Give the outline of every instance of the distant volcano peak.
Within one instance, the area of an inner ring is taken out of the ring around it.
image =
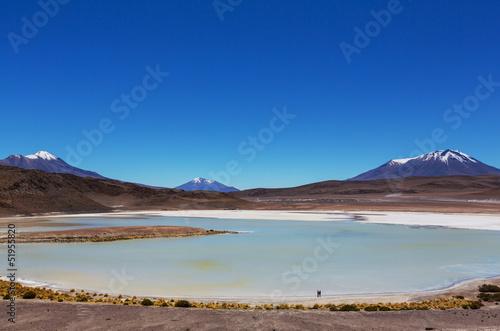
[[[175,187],[175,189],[181,189],[187,191],[203,190],[207,191],[230,192],[239,191],[236,187],[227,186],[214,180],[209,180],[199,177],[198,177],[186,183],[179,186]]]
[[[375,169],[368,171],[348,180],[354,181],[357,180],[364,180],[398,178],[416,176],[438,176],[461,175],[468,175],[472,176],[481,175],[500,175],[500,169],[487,165],[468,155],[457,150],[446,149],[428,153],[416,157],[403,159],[393,159]]]
[[[95,172],[89,171],[74,167],[70,165],[60,158],[46,151],[38,151],[36,153],[24,156],[16,154],[8,157],[6,159],[0,160],[0,165],[17,167],[29,170],[35,169],[42,170],[49,173],[66,173],[75,175],[81,177],[90,177],[102,179],[108,179]]]

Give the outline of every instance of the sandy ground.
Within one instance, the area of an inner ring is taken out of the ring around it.
[[[428,311],[352,312],[336,312],[313,310],[300,311],[290,310],[269,311],[237,310],[220,310],[106,305],[69,303],[56,303],[37,301],[17,300],[16,324],[9,323],[4,316],[0,321],[0,330],[66,330],[70,331],[91,330],[268,330],[389,330],[500,330],[500,309],[491,309],[469,310],[460,309]]]

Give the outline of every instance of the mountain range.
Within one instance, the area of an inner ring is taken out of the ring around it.
[[[198,191],[196,190],[210,191],[227,192],[225,193],[239,191],[237,188],[225,185],[214,180],[209,180],[199,177],[198,177],[186,183],[179,186],[175,187],[175,189],[181,189],[187,191]]]
[[[227,209],[248,208],[249,203],[225,193],[219,192],[207,192],[201,191],[193,192],[171,189],[157,189],[110,179],[104,179],[88,177],[83,178],[78,176],[62,173],[49,173],[39,170],[27,170],[16,167],[0,165],[0,215],[27,215],[59,212],[64,213],[108,212],[119,210],[158,210],[195,209]]]
[[[465,176],[496,175],[500,175],[500,169],[487,165],[468,155],[459,151],[447,149],[424,154],[413,158],[393,159],[376,168],[349,179],[346,181],[362,181],[382,179],[391,179],[411,177]],[[0,165],[11,166],[29,170],[36,169],[51,173],[62,173],[75,175],[81,177],[90,177],[100,179],[109,179],[95,172],[81,169],[70,165],[60,158],[46,151],[40,151],[34,154],[24,156],[20,155],[12,155],[0,161]],[[186,191],[199,191],[238,192],[237,188],[225,185],[216,181],[198,177],[190,181],[174,188]],[[154,187],[138,184],[147,187],[162,189],[162,187]]]
[[[51,153],[44,151],[40,151],[34,154],[24,156],[20,155],[12,155],[0,161],[0,165],[17,167],[29,170],[35,169],[42,170],[49,173],[63,173],[72,174],[81,177],[89,177],[103,179],[108,179],[95,172],[84,170],[70,165],[60,158],[51,154]]]
[[[447,149],[448,150],[441,150],[421,155],[413,158],[397,159],[393,159],[382,165],[352,178],[347,181],[355,181],[381,179],[402,178],[406,177],[421,176],[425,177],[462,175],[467,176],[492,175],[500,175],[500,169],[487,165],[468,155],[459,151]]]
[[[84,170],[70,165],[60,158],[46,151],[38,151],[37,153],[24,156],[16,154],[17,155],[12,155],[0,161],[0,165],[8,166],[12,166],[28,170],[38,169],[50,173],[62,173],[75,175],[81,177],[89,177],[101,179],[109,179],[95,172]],[[239,191],[237,188],[224,185],[216,181],[198,177],[191,181],[177,187],[175,188],[187,191],[193,191],[198,190],[222,192],[230,192]],[[151,186],[137,183],[133,183],[142,186],[158,189],[162,189],[165,187]]]
[[[241,191],[214,181],[197,178],[174,189],[162,189],[105,178],[97,173],[76,168],[50,153],[41,151],[31,155],[13,155],[0,161],[0,214],[8,215],[56,212],[68,213],[101,212],[121,210],[220,209],[286,209],[385,210],[438,211],[496,212],[499,208],[500,190],[500,171],[458,151],[445,150],[429,153],[415,158],[391,160],[382,166],[348,180],[319,182],[296,187],[272,189],[260,188]],[[231,194],[220,192],[208,192],[217,190],[231,190]]]

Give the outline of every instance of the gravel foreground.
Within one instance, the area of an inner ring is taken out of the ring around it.
[[[489,309],[472,310],[458,309],[439,311],[340,312],[320,311],[285,311],[217,310],[200,309],[102,305],[18,300],[16,304],[16,324],[11,324],[4,316],[0,323],[0,330],[133,330],[284,330],[492,330],[500,330],[500,309],[493,307]]]

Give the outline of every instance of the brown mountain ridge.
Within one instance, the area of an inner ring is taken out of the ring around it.
[[[7,166],[0,166],[0,214],[7,215],[24,215],[48,213],[54,212],[68,213],[106,212],[123,209],[127,210],[142,209],[232,209],[239,208],[249,205],[248,202],[224,193],[199,191],[186,192],[181,190],[169,189],[155,189],[108,179],[100,179],[88,177],[84,178],[69,174],[49,173],[39,170],[25,170],[20,168]]]

